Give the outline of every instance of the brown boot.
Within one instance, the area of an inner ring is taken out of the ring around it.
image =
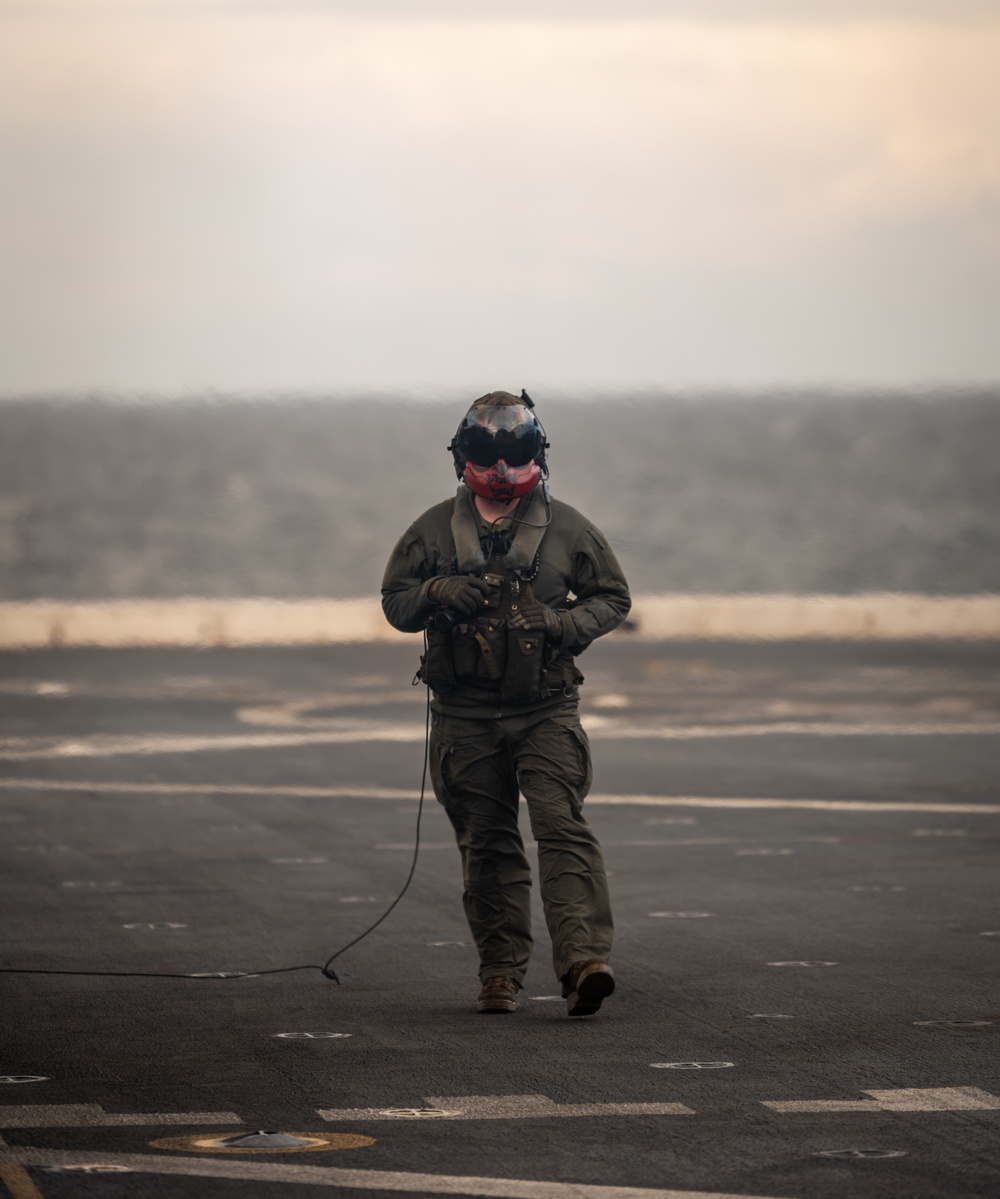
[[[521,986],[515,979],[508,977],[492,977],[485,980],[477,1001],[477,1010],[481,1013],[504,1013],[516,1011],[519,1007],[518,992]]]
[[[572,1016],[583,1016],[593,1014],[600,1008],[602,1001],[615,990],[615,981],[613,972],[609,964],[602,959],[591,959],[574,963],[563,979],[563,994],[567,1000],[567,1015]]]

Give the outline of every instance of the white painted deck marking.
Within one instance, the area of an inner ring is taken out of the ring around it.
[[[796,1018],[792,1015],[779,1013],[753,1013],[746,1018],[755,1019],[791,1019]]]
[[[438,941],[434,942],[426,943],[429,947],[465,947],[471,944],[461,941]]]
[[[130,1113],[107,1113],[100,1105],[14,1105],[0,1106],[0,1129],[28,1128],[93,1127],[179,1125],[242,1125],[242,1120],[233,1112]]]
[[[425,1096],[425,1103],[430,1108],[448,1113],[441,1118],[460,1120],[476,1120],[497,1119],[511,1120],[561,1117],[693,1115],[693,1110],[680,1103],[638,1103],[558,1104],[544,1095]],[[351,1120],[388,1120],[412,1117],[413,1108],[368,1108],[364,1109],[320,1109],[317,1114],[326,1121]]]
[[[905,887],[897,885],[890,886],[876,885],[853,885],[847,889],[852,892],[870,892],[874,893],[881,892],[901,892],[907,889]]]
[[[850,1148],[824,1151],[818,1151],[812,1156],[842,1160],[867,1160],[900,1158],[907,1155],[907,1151],[866,1148]]]
[[[0,1161],[34,1166],[81,1165],[113,1161],[136,1172],[156,1175],[235,1179],[254,1183],[269,1182],[423,1194],[476,1196],[485,1199],[778,1199],[774,1196],[621,1186],[612,1186],[532,1180],[366,1170],[257,1161],[243,1161],[233,1158],[173,1158],[165,1155],[115,1154],[28,1147],[4,1150],[0,1155]]]
[[[382,1114],[395,1118],[418,1119],[435,1119],[449,1117],[460,1117],[462,1112],[455,1110],[449,1110],[438,1108],[424,1107],[422,1108],[404,1108],[388,1109]]]
[[[548,1002],[565,1000],[565,997],[561,995],[548,995],[544,996],[535,996],[529,997],[534,1001]]]
[[[0,1075],[0,1085],[13,1085],[33,1083],[50,1080],[49,1076],[21,1075]]]
[[[95,1163],[91,1165],[50,1166],[44,1168],[44,1172],[54,1174],[70,1173],[91,1174],[120,1173],[130,1173],[134,1172],[128,1167],[105,1163]]]
[[[936,1112],[1000,1110],[1000,1098],[976,1087],[951,1087],[947,1088],[912,1088],[881,1090],[866,1090],[861,1093],[870,1098],[854,1100],[762,1101],[764,1106],[781,1113],[897,1112]]]
[[[974,1028],[990,1026],[997,1022],[990,1019],[977,1020],[973,1019],[935,1019],[929,1020],[914,1021],[913,1025],[921,1027],[943,1027]]]
[[[417,801],[419,792],[413,790],[371,787],[366,785],[330,787],[284,785],[164,783],[24,778],[0,778],[0,791],[71,792],[161,796],[166,803],[174,796],[199,798],[212,795],[253,796],[327,799]],[[1000,814],[1000,804],[907,802],[758,797],[709,797],[666,795],[594,793],[587,797],[588,806],[689,807],[711,809],[768,810],[813,810],[817,811],[976,814],[985,815]],[[23,816],[13,813],[0,818],[12,822],[23,822]]]
[[[414,743],[424,741],[423,725],[344,720],[341,727],[295,733],[213,734],[192,735],[158,734],[131,735],[99,734],[69,739],[20,737],[0,739],[0,760],[19,760],[238,751],[326,744],[354,744],[364,742]],[[647,726],[605,717],[585,716],[582,721],[591,739],[692,740],[784,736],[859,737],[999,736],[1000,722],[900,724],[887,723],[851,724],[832,722],[778,722],[765,724],[689,726]]]
[[[948,837],[957,838],[969,836],[968,830],[964,829],[934,828],[922,828],[913,830],[912,836],[917,837]]]
[[[376,843],[374,849],[382,851],[408,851],[412,853],[414,846],[412,841],[408,842]],[[421,840],[420,850],[456,850],[455,840],[438,842]]]
[[[735,851],[735,856],[785,856],[792,855],[795,851],[790,848],[771,849],[763,848],[759,849],[753,848],[742,848]]]
[[[832,967],[839,965],[841,963],[834,961],[806,960],[791,960],[787,961],[773,961],[766,963],[768,966],[777,967],[799,967],[803,968]]]
[[[283,1032],[272,1034],[275,1038],[294,1040],[310,1040],[341,1039],[351,1037],[353,1034],[323,1031],[308,1031],[304,1032]]]
[[[122,925],[123,928],[133,930],[137,929],[150,930],[159,930],[166,929],[173,930],[185,929],[189,926],[185,923],[173,922],[151,922],[143,923],[127,923]]]
[[[680,1062],[658,1063],[650,1063],[650,1068],[663,1069],[694,1070],[734,1068],[736,1063],[725,1061],[682,1061]]]
[[[674,911],[656,911],[648,913],[648,917],[659,918],[676,918],[680,919],[689,918],[706,918],[711,917],[715,914],[708,912]]]
[[[1000,930],[991,930],[980,932],[978,935],[986,937],[993,937],[1000,936]]]
[[[327,864],[330,860],[326,857],[319,856],[315,857],[278,857],[267,859],[272,864],[285,864],[294,865],[317,864]]]

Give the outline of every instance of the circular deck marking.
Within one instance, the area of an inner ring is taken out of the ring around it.
[[[0,1084],[24,1084],[50,1080],[48,1076],[18,1075],[0,1075]]]
[[[755,1013],[750,1015],[746,1018],[757,1019],[791,1019],[795,1018],[792,1014],[770,1013]]]
[[[132,930],[139,929],[157,930],[164,929],[178,930],[187,928],[188,924],[176,922],[138,922],[122,924],[123,928]]]
[[[407,1108],[385,1109],[381,1111],[379,1115],[395,1118],[418,1119],[430,1119],[460,1116],[464,1113],[459,1110],[438,1109],[428,1107],[424,1108]]]
[[[868,1148],[849,1148],[816,1152],[813,1156],[836,1159],[871,1160],[903,1157],[907,1155],[907,1151]]]
[[[841,964],[835,961],[811,960],[790,960],[788,961],[773,961],[766,963],[768,966],[777,967],[799,967],[803,968],[832,967]]]
[[[302,1040],[323,1039],[339,1039],[351,1037],[352,1034],[338,1032],[320,1031],[305,1031],[303,1032],[283,1032],[272,1034],[273,1037],[281,1039],[298,1039]]]
[[[301,1132],[296,1131],[282,1135],[305,1143],[288,1146],[238,1146],[226,1143],[235,1139],[230,1135],[197,1134],[185,1136],[162,1138],[148,1142],[151,1148],[194,1153],[247,1154],[283,1154],[354,1149],[376,1144],[375,1138],[357,1134]],[[251,1136],[237,1139],[255,1139]],[[274,1135],[263,1133],[259,1136]]]
[[[689,918],[706,918],[711,917],[715,914],[708,912],[680,911],[655,911],[648,913],[648,916],[654,918],[676,918],[680,919]]]
[[[686,1062],[650,1063],[650,1068],[666,1069],[695,1070],[733,1068],[735,1063],[726,1061],[706,1062],[701,1062],[690,1061]]]
[[[947,1019],[939,1019],[937,1020],[925,1020],[913,1022],[915,1026],[934,1027],[945,1027],[968,1028],[990,1026],[997,1022],[991,1019],[973,1020]]]
[[[90,1174],[123,1173],[130,1173],[134,1172],[131,1168],[110,1163],[92,1163],[92,1164],[48,1166],[44,1168],[44,1173],[57,1174],[71,1173]]]

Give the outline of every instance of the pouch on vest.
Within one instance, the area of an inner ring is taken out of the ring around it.
[[[552,647],[549,652],[542,673],[542,696],[558,691],[567,692],[583,683],[584,677],[572,655],[565,651],[559,651],[557,647]]]
[[[504,673],[501,695],[503,700],[519,702],[536,700],[541,696],[542,675],[545,647],[545,638],[542,632],[527,631],[508,627],[507,666]]]
[[[421,656],[418,677],[433,691],[444,693],[454,690],[456,683],[456,674],[451,647],[451,633],[429,627],[427,631],[427,652]]]

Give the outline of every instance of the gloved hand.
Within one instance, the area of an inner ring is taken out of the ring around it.
[[[510,622],[512,627],[525,630],[543,631],[553,641],[560,642],[564,633],[561,618],[556,610],[540,602],[535,602],[522,605],[517,613],[512,616]]]
[[[455,609],[462,614],[471,615],[483,607],[483,602],[490,589],[488,585],[483,579],[473,576],[454,575],[435,579],[428,590],[428,597],[432,602]]]

